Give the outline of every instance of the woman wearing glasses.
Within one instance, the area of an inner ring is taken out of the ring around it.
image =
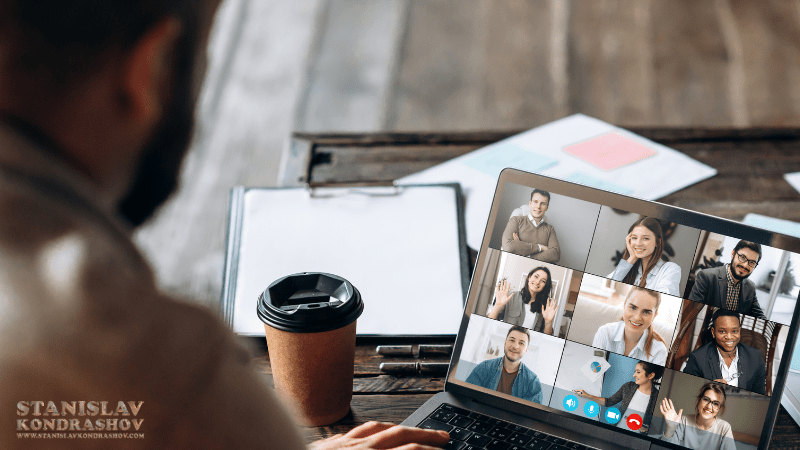
[[[683,415],[683,408],[676,412],[672,400],[665,398],[661,401],[660,410],[666,420],[666,428],[661,438],[672,443],[695,449],[714,450],[736,450],[731,427],[729,423],[717,416],[724,414],[726,394],[724,389],[718,384],[709,382],[703,385],[700,390],[695,407],[696,414]]]
[[[679,290],[681,275],[681,268],[675,262],[666,262],[662,260],[664,245],[663,233],[661,225],[655,218],[643,217],[632,224],[625,239],[626,250],[615,269],[607,278],[676,296],[680,295]]]

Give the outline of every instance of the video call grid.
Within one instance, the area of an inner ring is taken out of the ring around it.
[[[598,236],[597,232],[600,226],[600,213],[604,207],[603,206],[587,202],[582,202],[594,206],[597,210],[597,214],[594,221],[594,226],[591,232],[590,244],[582,258],[578,259],[582,262],[578,265],[574,265],[569,266],[564,264],[560,264],[559,261],[550,261],[550,263],[565,268],[569,268],[575,271],[572,277],[588,274],[597,276],[608,279],[612,279],[609,275],[600,273],[594,273],[586,270],[589,260],[591,251],[595,246],[595,240],[602,240],[605,236]],[[691,270],[699,256],[698,251],[706,252],[707,248],[699,249],[701,245],[706,246],[704,239],[708,239],[708,232],[691,228],[691,227],[680,225],[687,229],[696,230],[698,237],[683,247],[684,251],[688,250],[688,247],[694,246],[693,250],[684,256],[689,259],[683,263]],[[713,306],[703,301],[699,301],[690,299],[691,288],[685,285],[687,279],[689,275],[689,270],[685,270],[681,275],[681,283],[684,287],[676,292],[666,292],[659,290],[661,292],[678,297],[683,300],[687,300],[695,304],[701,304],[705,306],[700,313],[703,314],[708,313],[708,309]],[[686,377],[703,381],[713,381],[706,378],[696,376],[684,373],[678,370],[668,368],[663,365],[660,366],[664,368],[664,374],[662,380],[669,374],[680,374],[679,377]],[[593,348],[597,347],[588,346],[584,343],[575,341],[569,339],[569,330],[565,333],[565,337],[558,337],[558,330],[554,330],[555,338],[564,342],[564,346],[568,342],[573,342],[578,345],[581,345]],[[675,333],[681,326],[681,319],[683,308],[683,301],[678,311],[678,318],[673,326],[673,342],[676,337]],[[769,401],[769,397],[741,388],[737,389],[744,392],[749,392],[749,395],[756,397],[762,397]],[[738,311],[742,323],[746,316],[756,320],[756,316],[749,314],[745,314]],[[561,374],[561,365],[564,351],[562,346],[562,353],[559,357],[557,374]],[[510,253],[502,250],[502,246],[494,246],[491,241],[489,247],[498,251],[505,253]],[[606,351],[607,359],[609,354],[615,354],[625,358],[629,357],[607,350],[598,348],[596,349]],[[550,398],[546,401],[541,403],[553,407],[550,405],[554,391],[550,391]],[[780,326],[780,322],[768,321],[769,323]],[[529,191],[534,188],[520,186]],[[542,334],[529,328],[530,332],[535,333]],[[501,220],[500,226],[506,226]],[[674,345],[671,345],[669,350],[671,352]],[[473,310],[476,306],[473,299]],[[506,186],[514,184],[512,183],[506,183]],[[473,311],[473,313],[480,315],[477,311]],[[791,326],[791,324],[782,324],[785,326]],[[782,252],[784,250],[774,249]],[[495,222],[495,229],[498,225]],[[654,418],[657,416],[654,411]],[[498,211],[498,216],[502,214]],[[698,320],[696,317],[692,320]],[[660,395],[664,393],[663,389]],[[719,252],[716,256],[720,256]],[[574,325],[574,321],[570,326]],[[579,292],[582,290],[579,287]],[[537,259],[532,257],[530,259]],[[559,379],[557,375],[556,380]],[[770,248],[765,246],[765,248]]]

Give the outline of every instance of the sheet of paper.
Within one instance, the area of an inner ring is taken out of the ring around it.
[[[800,193],[800,172],[796,172],[794,173],[788,173],[784,175],[785,180],[796,190]]]
[[[654,200],[715,175],[716,170],[679,152],[594,118],[578,114],[535,128],[417,173],[402,178],[399,182],[418,183],[460,182],[466,199],[465,218],[468,245],[474,249],[479,248],[488,217],[500,167],[510,167],[646,199]],[[568,146],[577,144],[614,133],[635,144],[638,149],[612,161],[610,170],[603,170],[592,162],[564,151]],[[656,153],[647,155],[648,150]]]

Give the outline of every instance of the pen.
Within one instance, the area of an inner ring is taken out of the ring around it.
[[[452,345],[445,345],[423,344],[419,344],[419,356],[438,356],[443,355],[448,356],[452,353],[453,347]]]
[[[381,355],[390,356],[413,356],[412,345],[378,345],[376,348],[376,352]]]
[[[381,371],[389,374],[396,375],[424,374],[425,375],[441,375],[446,374],[449,367],[449,363],[423,363],[409,362],[407,363],[381,363],[379,367]]]

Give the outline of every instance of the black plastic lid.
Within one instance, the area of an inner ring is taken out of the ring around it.
[[[343,278],[331,274],[314,272],[293,274],[274,281],[259,297],[257,313],[260,320],[271,327],[288,332],[304,333],[329,331],[349,325],[360,316],[364,308],[360,293],[353,285]]]

